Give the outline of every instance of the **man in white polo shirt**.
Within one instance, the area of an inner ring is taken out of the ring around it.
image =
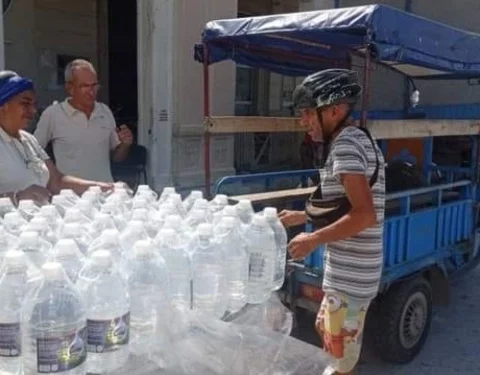
[[[41,115],[34,134],[40,144],[44,149],[51,141],[57,167],[64,174],[77,176],[85,179],[109,182],[113,181],[110,166],[111,157],[115,162],[123,161],[128,155],[129,149],[133,141],[133,136],[127,126],[123,124],[118,130],[112,113],[106,105],[96,101],[99,86],[96,72],[92,64],[85,60],[74,60],[66,66],[65,73],[66,89],[69,95],[65,101],[51,105]]]

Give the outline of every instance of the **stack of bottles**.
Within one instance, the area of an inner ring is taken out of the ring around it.
[[[184,200],[173,188],[167,187],[159,196],[146,185],[139,186],[134,196],[121,184],[116,184],[114,190],[108,194],[93,186],[80,197],[70,190],[63,190],[53,198],[50,205],[39,207],[32,201],[23,200],[16,209],[8,198],[0,200],[0,374],[52,374],[61,372],[70,375],[114,373],[125,365],[130,353],[140,355],[148,353],[152,342],[156,342],[168,328],[169,315],[176,309],[191,310],[205,317],[217,319],[239,311],[247,304],[261,304],[267,301],[273,292],[281,288],[285,275],[287,236],[274,208],[265,208],[263,212],[255,213],[249,200],[230,205],[226,196],[218,195],[210,201],[205,200],[201,191],[193,191]]]

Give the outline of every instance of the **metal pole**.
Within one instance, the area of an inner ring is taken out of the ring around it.
[[[209,53],[208,49],[207,44],[204,44],[203,47],[204,60],[203,64],[204,98],[204,119],[205,123],[204,136],[204,161],[205,183],[205,189],[206,195],[209,199],[211,195],[211,176],[210,153],[210,135],[208,127],[210,116],[210,88],[209,65]]]
[[[361,127],[366,127],[367,123],[368,114],[369,98],[370,72],[371,64],[371,59],[370,46],[366,46],[364,69],[362,103]]]

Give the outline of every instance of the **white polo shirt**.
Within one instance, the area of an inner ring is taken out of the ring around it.
[[[116,130],[116,124],[112,113],[108,107],[104,104],[96,102],[94,110],[89,118],[82,112],[71,106],[67,99],[63,102],[51,105],[41,115],[34,134],[41,146],[45,148],[49,142],[52,142],[53,150],[57,167],[63,174],[74,176],[89,180],[109,182],[113,181],[110,166],[110,154],[120,143]]]
[[[19,191],[27,188],[32,185],[47,186],[49,179],[49,171],[45,163],[49,158],[37,141],[34,136],[24,131],[20,131],[20,138],[15,138],[11,137],[0,127],[0,194]]]

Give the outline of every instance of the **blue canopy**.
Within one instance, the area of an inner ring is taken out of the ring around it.
[[[195,59],[200,62],[204,61],[203,50],[204,45],[208,45],[208,63],[212,64],[225,60],[232,60],[236,63],[269,70],[292,76],[303,76],[328,67],[347,67],[352,53],[365,56],[367,44],[375,61],[413,78],[424,78],[461,79],[480,77],[480,34],[465,31],[384,5],[365,6],[318,11],[213,21],[207,23],[203,33],[202,44],[195,45]]]

